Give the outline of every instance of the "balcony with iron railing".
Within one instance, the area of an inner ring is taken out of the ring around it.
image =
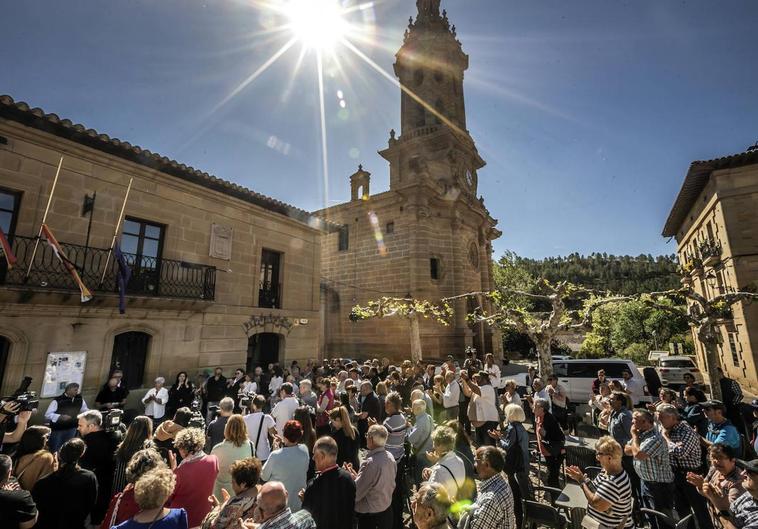
[[[281,309],[282,305],[281,306],[282,285],[269,282],[261,282],[259,290],[258,307],[263,308]]]
[[[132,272],[126,289],[127,295],[209,301],[214,301],[216,267],[175,260],[123,253]],[[16,236],[11,239],[12,249],[18,260],[17,265],[8,271],[4,259],[0,264],[0,286],[17,287],[39,290],[62,291],[79,291],[78,287],[69,272],[58,259],[49,245],[42,239],[28,275],[29,265],[34,249],[36,239],[32,237]],[[103,280],[103,271],[108,259],[108,249],[88,247],[65,243],[60,244],[69,261],[74,264],[84,284],[95,293],[113,294],[118,292],[118,266],[112,254]]]
[[[707,239],[698,246],[698,251],[701,257],[704,266],[713,266],[719,263],[721,259],[722,247],[720,243],[712,239]]]

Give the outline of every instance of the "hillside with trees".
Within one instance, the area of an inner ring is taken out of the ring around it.
[[[678,262],[675,255],[667,255],[655,257],[651,255],[627,256],[619,256],[602,253],[594,253],[586,256],[575,253],[567,256],[549,257],[542,259],[531,259],[518,256],[507,251],[500,261],[506,260],[535,278],[543,278],[553,283],[565,280],[582,287],[620,295],[631,295],[679,288],[680,277],[677,272]]]
[[[629,296],[680,288],[680,277],[677,271],[678,264],[675,256],[617,256],[605,254],[592,254],[588,256],[574,254],[564,257],[552,257],[538,260],[521,257],[512,252],[506,252],[494,266],[495,283],[499,291],[537,293],[540,289],[540,280],[544,279],[554,284],[565,281],[593,292],[598,296]],[[693,346],[688,324],[684,315],[677,317],[672,312],[652,307],[637,300],[610,303],[592,311],[592,322],[579,355],[585,357],[626,356],[642,364],[650,349],[667,349],[670,341],[684,344],[687,352],[692,351]],[[527,354],[535,348],[528,336],[514,329],[505,329],[503,333],[505,351]],[[536,313],[544,312],[549,308],[527,296],[505,296],[511,304]],[[569,304],[567,309],[582,310],[582,301],[579,297],[573,306]],[[566,352],[559,343],[553,343],[554,352]]]

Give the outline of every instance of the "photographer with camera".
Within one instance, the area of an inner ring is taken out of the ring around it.
[[[12,400],[8,400],[0,405],[0,449],[8,445],[18,443],[26,430],[33,410],[22,411],[22,404]]]
[[[45,417],[52,431],[48,443],[51,452],[55,453],[68,440],[76,436],[77,428],[77,417],[82,413],[88,411],[87,405],[79,392],[80,388],[78,383],[73,382],[66,385],[64,393],[52,400],[49,405],[45,413]]]
[[[112,483],[114,471],[114,458],[117,445],[113,435],[103,429],[103,416],[98,410],[90,410],[78,415],[78,431],[86,446],[86,450],[81,460],[81,466],[95,474],[98,484],[98,489],[97,499],[91,513],[91,523],[99,525],[107,509],[111,495]]]

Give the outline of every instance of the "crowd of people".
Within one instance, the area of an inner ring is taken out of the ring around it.
[[[2,438],[4,455],[0,455],[0,517],[10,527],[28,528],[273,529],[402,529],[412,523],[419,529],[522,529],[524,500],[535,500],[535,478],[547,486],[546,502],[553,503],[568,479],[578,482],[587,499],[586,527],[623,529],[644,524],[661,529],[692,513],[698,529],[758,529],[758,460],[749,461],[750,445],[730,421],[726,404],[706,400],[701,390],[689,381],[679,394],[664,388],[657,403],[634,409],[640,387],[606,379],[602,370],[588,391],[591,419],[600,434],[595,446],[598,469],[566,465],[566,437],[572,425],[566,390],[554,375],[543,378],[530,367],[526,388],[505,377],[491,354],[482,361],[470,350],[461,364],[451,355],[441,365],[404,362],[394,366],[388,359],[361,362],[339,359],[258,367],[250,374],[239,368],[227,379],[221,368],[193,382],[186,371],[179,372],[170,388],[160,376],[141,399],[140,415],[123,410],[129,393],[121,371],[114,371],[89,407],[73,383],[45,409],[45,425],[28,426],[30,414],[11,401],[0,408],[0,424],[13,425]],[[640,506],[662,513],[642,516]],[[545,476],[535,476],[535,468],[545,468]]]

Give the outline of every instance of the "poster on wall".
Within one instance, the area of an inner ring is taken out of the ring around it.
[[[45,398],[54,397],[60,395],[64,390],[67,384],[74,382],[82,386],[86,361],[86,351],[80,351],[78,352],[49,352],[48,354],[42,387],[40,397]]]

